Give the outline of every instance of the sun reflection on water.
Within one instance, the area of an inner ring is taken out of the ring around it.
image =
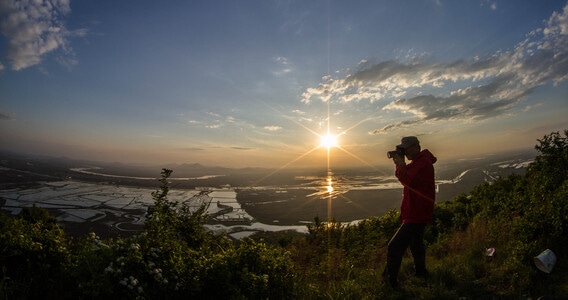
[[[327,192],[330,194],[334,191],[332,183],[333,183],[332,180],[331,176],[328,175],[327,180]]]

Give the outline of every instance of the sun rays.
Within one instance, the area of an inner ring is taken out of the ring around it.
[[[320,136],[320,147],[323,147],[329,150],[329,149],[340,146],[339,145],[338,142],[338,135],[333,135],[329,133]]]

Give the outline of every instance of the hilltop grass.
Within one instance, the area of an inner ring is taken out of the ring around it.
[[[411,255],[404,256],[400,274],[401,287],[395,290],[381,281],[381,274],[385,266],[386,244],[399,225],[399,213],[392,209],[382,216],[368,218],[355,225],[344,225],[334,220],[323,221],[316,217],[305,235],[294,233],[267,233],[232,242],[225,234],[214,234],[205,230],[203,226],[207,220],[205,205],[194,211],[184,204],[168,200],[170,170],[163,169],[160,189],[153,193],[154,204],[149,210],[143,233],[129,238],[101,239],[93,233],[74,240],[64,233],[47,211],[34,207],[25,209],[16,219],[0,214],[0,263],[1,267],[0,294],[1,299],[99,299],[103,298],[124,299],[455,299],[520,299],[537,298],[543,295],[568,296],[568,247],[568,130],[562,136],[555,132],[545,136],[536,147],[540,154],[524,175],[512,175],[474,188],[470,193],[436,205],[433,223],[426,229],[428,279],[414,278]],[[548,247],[556,253],[559,262],[549,275],[535,268],[532,258]],[[488,257],[485,250],[489,247],[497,248],[494,256]]]

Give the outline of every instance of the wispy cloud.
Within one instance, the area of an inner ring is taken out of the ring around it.
[[[205,148],[195,147],[184,147],[179,149],[182,151],[191,151],[189,152],[198,151],[202,151],[206,150]]]
[[[301,35],[304,29],[305,24],[307,19],[308,19],[310,14],[307,12],[296,13],[292,13],[288,8],[289,5],[285,5],[283,8],[286,16],[287,16],[287,20],[282,24],[280,29],[285,32],[291,32],[297,35]]]
[[[82,36],[86,34],[86,30],[71,31],[66,28],[62,20],[64,16],[71,12],[69,0],[40,1],[26,0],[19,1],[11,0],[0,0],[0,30],[8,41],[6,53],[6,58],[13,70],[20,70],[40,63],[45,54],[59,50],[63,54],[56,59],[65,66],[70,66],[76,63],[74,52],[69,44],[68,39],[74,36]]]
[[[193,116],[191,118],[183,120],[189,126],[196,128],[205,128],[211,130],[221,130],[225,131],[229,130],[233,133],[232,138],[237,136],[234,134],[239,134],[245,131],[257,130],[264,129],[263,132],[269,131],[280,130],[275,127],[269,126],[264,127],[260,126],[260,127],[242,118],[238,118],[232,115],[208,111],[206,112],[192,112]]]
[[[497,2],[490,0],[483,0],[480,4],[481,7],[487,7],[492,10],[497,10]]]
[[[0,113],[0,120],[7,120],[9,121],[14,120],[16,119],[14,115],[12,114],[1,112]]]
[[[531,93],[535,88],[551,82],[555,84],[568,79],[568,5],[560,12],[555,12],[545,23],[544,27],[529,33],[526,38],[510,51],[496,53],[489,57],[443,63],[424,62],[420,59],[404,62],[393,60],[372,64],[366,61],[361,62],[357,72],[336,80],[328,76],[317,87],[309,88],[303,94],[302,102],[309,103],[314,100],[343,102],[366,101],[381,103],[383,110],[393,110],[412,115],[411,118],[379,128],[370,133],[376,134],[385,133],[391,130],[420,123],[450,120],[475,120],[491,118],[508,113],[516,106],[523,97]]]
[[[284,57],[279,56],[279,57],[274,58],[274,60],[278,65],[278,69],[272,72],[275,76],[279,76],[287,74],[291,72],[292,72],[292,66],[288,59]]]
[[[242,147],[232,146],[234,147],[230,147],[231,149],[238,150],[245,150],[245,151],[249,150],[253,150],[255,148],[246,147]]]
[[[264,129],[270,131],[277,131],[282,130],[282,127],[280,126],[264,126]]]

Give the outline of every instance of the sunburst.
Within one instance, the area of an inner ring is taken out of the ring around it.
[[[320,136],[320,145],[318,146],[328,149],[328,150],[332,148],[339,147],[338,140],[338,135],[333,135],[329,133]]]

